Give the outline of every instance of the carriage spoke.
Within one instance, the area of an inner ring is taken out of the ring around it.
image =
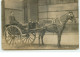
[[[31,36],[30,38],[33,40],[33,38]]]
[[[27,37],[26,42],[26,44],[29,44],[28,39]]]
[[[16,37],[15,39],[15,43],[13,44],[17,45],[18,43],[18,41]]]
[[[30,40],[34,40],[34,39],[30,37]]]
[[[31,41],[30,37],[29,40]]]
[[[22,40],[22,41],[24,44],[28,44],[28,38],[27,37],[23,37]]]
[[[15,42],[15,38],[13,41],[13,44],[11,45],[15,46],[16,45]]]
[[[13,46],[13,39],[11,42],[11,46]]]
[[[28,39],[28,45],[29,43],[29,37]]]
[[[6,40],[9,40],[10,38],[11,37],[6,37]]]
[[[22,38],[22,42],[24,43],[25,38]]]
[[[27,43],[27,40],[29,39],[25,38],[24,39],[24,43],[28,44]]]
[[[31,45],[31,41],[32,42],[30,38],[28,39],[30,40],[28,40]]]
[[[11,39],[8,41],[9,45],[10,45],[12,41],[12,39]]]

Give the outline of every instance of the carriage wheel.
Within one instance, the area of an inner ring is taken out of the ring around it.
[[[29,45],[33,44],[34,40],[35,42],[36,37],[36,33],[35,33],[30,32],[26,34],[22,39],[23,43],[27,45]]]
[[[10,26],[8,26],[5,31],[5,39],[7,43],[11,46],[20,47],[22,45],[21,36],[22,38],[22,33],[20,29],[19,28],[19,27],[12,25]]]

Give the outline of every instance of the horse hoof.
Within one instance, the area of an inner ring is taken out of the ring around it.
[[[61,48],[61,45],[58,45],[58,48]]]
[[[42,44],[43,46],[45,45],[43,44]]]

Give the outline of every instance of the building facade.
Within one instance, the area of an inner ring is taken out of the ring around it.
[[[69,30],[69,31],[73,30],[71,31],[78,31],[78,16],[79,18],[78,13],[78,0],[5,0],[5,23],[8,24],[9,23],[9,19],[10,13],[12,10],[14,13],[14,17],[15,15],[16,20],[23,24],[24,23],[28,23],[30,20],[35,22],[38,21],[41,23],[45,23],[46,25],[46,23],[50,24],[52,21],[50,20],[57,18],[59,18],[63,15],[69,11],[73,11],[74,14],[76,18],[77,22],[77,24],[74,24],[74,27],[71,23],[71,22],[66,23],[68,24],[65,30],[65,31]]]

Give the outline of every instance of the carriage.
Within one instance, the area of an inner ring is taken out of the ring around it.
[[[38,26],[38,22],[30,22],[32,21],[29,22],[25,25],[20,24],[19,22],[5,25],[5,39],[6,41],[10,46],[19,47],[27,45],[29,45],[33,44],[34,40],[35,42],[37,32],[41,29],[37,28]]]

